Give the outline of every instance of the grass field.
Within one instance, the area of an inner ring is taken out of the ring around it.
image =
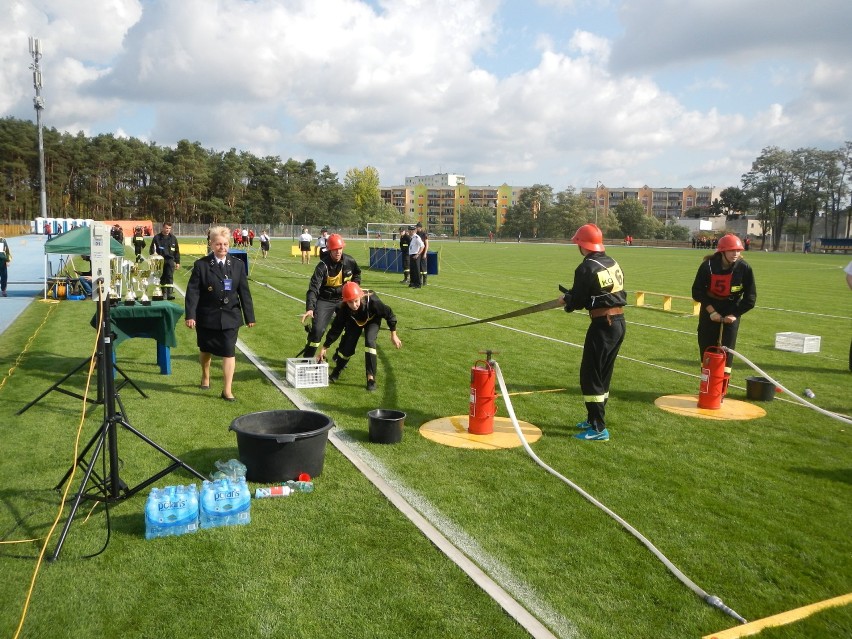
[[[751,621],[852,592],[852,461],[849,425],[782,398],[762,405],[768,415],[753,421],[709,421],[662,412],[653,401],[663,395],[698,392],[696,322],[685,301],[672,313],[629,306],[627,336],[616,366],[608,409],[609,443],[589,443],[573,440],[574,424],[585,417],[577,374],[588,316],[558,309],[487,325],[440,331],[409,330],[492,316],[558,297],[557,284],[569,285],[580,256],[574,246],[436,242],[441,271],[417,292],[399,284],[400,275],[364,270],[363,285],[376,290],[397,314],[403,350],[392,349],[386,330],[379,335],[378,393],[365,393],[361,349],[336,386],[300,391],[426,511],[449,537],[558,637],[603,639],[699,637],[733,626],[735,621],[701,601],[617,523],[535,464],[521,448],[489,452],[443,447],[418,435],[418,426],[437,417],[466,414],[471,367],[485,349],[496,351],[518,418],[542,428],[543,436],[533,447],[537,455],[635,526],[694,582]],[[525,637],[525,631],[426,539],[331,445],[314,493],[253,503],[251,525],[146,542],[142,494],[91,515],[74,523],[59,561],[41,566],[21,637]],[[73,444],[83,410],[79,401],[54,392],[19,417],[14,413],[91,353],[96,333],[89,327],[93,304],[37,302],[0,339],[2,445],[0,529],[3,542],[44,538],[56,514],[60,498],[52,489],[74,458]],[[759,307],[744,317],[737,350],[795,393],[811,387],[820,408],[848,415],[852,410],[847,356],[852,329],[852,296],[842,275],[848,256],[752,253],[744,254],[756,272]],[[215,366],[211,391],[201,392],[194,335],[180,325],[169,378],[158,374],[151,340],[129,340],[117,349],[120,366],[151,397],[144,399],[127,386],[120,394],[130,423],[195,468],[210,473],[216,460],[236,457],[236,441],[228,426],[236,415],[293,405],[243,356],[238,357],[233,404],[220,401],[221,377]],[[239,334],[245,345],[283,378],[286,361],[305,345],[299,320],[311,267],[300,265],[284,241],[274,243],[268,260],[249,255],[258,325]],[[703,251],[613,247],[610,251],[624,269],[627,288],[688,296]],[[0,636],[14,636],[42,541],[0,545]],[[762,638],[852,637],[852,605],[761,633]],[[131,486],[166,466],[164,458],[135,438],[121,436],[122,477]],[[379,406],[407,412],[404,441],[391,447],[368,443],[366,412]],[[775,333],[791,330],[821,336],[820,353],[802,354],[774,350]],[[729,398],[745,400],[746,365],[736,361]],[[347,251],[366,267],[367,244],[350,241]],[[82,428],[85,443],[103,416],[94,409]],[[175,471],[156,485],[191,482],[189,474]],[[189,269],[180,270],[177,284],[184,286]],[[83,388],[82,373],[67,386]]]

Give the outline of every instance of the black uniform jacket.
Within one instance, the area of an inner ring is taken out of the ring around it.
[[[324,344],[325,349],[330,347],[339,337],[348,324],[352,322],[363,328],[368,322],[385,320],[390,331],[396,331],[397,319],[392,309],[381,301],[376,294],[371,291],[365,291],[366,295],[357,311],[352,311],[346,303],[342,303],[338,306],[333,323],[327,334]]]
[[[361,278],[361,270],[354,258],[344,253],[339,262],[334,262],[329,252],[321,256],[320,261],[316,266],[310,282],[306,297],[306,311],[315,310],[318,299],[337,302],[342,300],[342,287],[349,280],[360,284]]]
[[[149,254],[157,254],[166,259],[173,259],[176,264],[180,264],[180,255],[178,242],[176,238],[172,233],[165,235],[162,232],[157,234],[152,238],[149,250]]]
[[[229,255],[226,260],[224,277],[220,272],[212,253],[195,261],[187,287],[185,299],[185,320],[195,319],[199,326],[209,329],[227,329],[240,327],[243,323],[255,323],[252,297],[249,289],[245,263]],[[231,279],[231,291],[225,291],[225,278]]]
[[[569,292],[565,294],[565,310],[569,312],[580,309],[590,310],[604,308],[623,307],[626,303],[626,294],[624,290],[624,278],[620,267],[616,261],[602,252],[594,252],[586,255],[581,263],[575,270],[573,283]]]
[[[710,305],[723,316],[732,315],[738,318],[756,305],[756,288],[753,272],[749,264],[740,259],[735,262],[732,268],[723,269],[721,252],[717,252],[711,257],[702,262],[696,275],[692,288],[692,298],[701,304],[702,313],[706,313],[706,308]]]

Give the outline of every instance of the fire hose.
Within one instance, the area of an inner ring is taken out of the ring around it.
[[[526,452],[536,463],[549,473],[561,480],[577,492],[588,501],[600,509],[616,521],[639,541],[658,558],[675,577],[702,600],[743,624],[748,622],[735,611],[723,603],[719,597],[707,593],[685,575],[646,538],[637,530],[618,515],[579,486],[542,461],[532,450],[523,434],[515,414],[511,401],[499,364],[492,360],[506,407],[514,428]]]
[[[562,297],[548,301],[506,313],[486,318],[452,325],[419,327],[412,328],[409,330],[433,330],[455,328],[468,326],[502,320],[526,315],[556,308],[563,306],[565,303]],[[561,286],[560,289],[564,294],[568,291]]]

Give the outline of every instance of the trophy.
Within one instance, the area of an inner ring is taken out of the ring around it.
[[[153,255],[149,257],[149,274],[150,282],[154,285],[154,289],[152,297],[153,301],[160,301],[164,299],[164,295],[160,286],[160,279],[163,269],[164,259],[158,255]]]
[[[140,303],[144,306],[151,306],[151,301],[148,296],[147,291],[149,284],[147,277],[143,277],[140,281],[141,287],[141,295],[139,298]]]

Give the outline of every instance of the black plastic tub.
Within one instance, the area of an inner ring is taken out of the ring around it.
[[[402,438],[405,417],[406,413],[401,411],[385,409],[375,409],[367,413],[369,428],[369,441],[375,443],[391,444],[400,442]]]
[[[325,451],[329,431],[334,424],[331,418],[318,412],[295,410],[273,410],[247,414],[234,419],[229,428],[236,433],[239,459],[247,467],[246,478],[255,482],[279,482],[297,479],[301,473],[308,473],[312,478],[319,476],[323,470]]]
[[[776,391],[775,384],[764,377],[747,377],[746,382],[747,399],[758,401],[770,401],[774,399]]]

